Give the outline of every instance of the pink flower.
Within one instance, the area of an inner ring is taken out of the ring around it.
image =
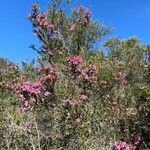
[[[90,18],[92,14],[90,9],[86,9],[85,14],[85,18],[90,19]]]
[[[79,118],[77,118],[76,121],[76,123],[80,123],[81,119]]]
[[[119,142],[115,142],[113,145],[113,146],[115,149],[116,150],[121,150],[121,146]]]
[[[55,28],[53,24],[46,18],[46,14],[42,13],[41,13],[37,15],[35,20],[38,26],[40,26],[42,28],[46,28],[52,30],[50,31],[54,31]]]
[[[24,96],[21,94],[19,94],[19,98],[23,100],[25,100]]]
[[[122,149],[123,148],[126,150],[130,150],[129,145],[129,144],[123,141],[124,142],[121,142]]]
[[[81,96],[80,94],[80,100],[82,101],[86,101],[88,98],[88,96],[82,94]]]
[[[81,70],[79,76],[79,78],[86,79],[84,80],[89,80],[89,77],[86,71],[85,70]]]
[[[80,65],[83,61],[82,57],[78,55],[74,55],[69,57],[68,56],[67,60],[69,64],[74,65]]]
[[[27,100],[24,102],[24,106],[27,107],[29,106],[29,102]]]
[[[38,94],[42,91],[41,90],[42,83],[38,81],[39,82],[33,82],[33,83],[28,81],[27,82],[23,82],[19,87],[20,91],[25,92],[27,92],[33,94]]]
[[[25,107],[21,107],[20,110],[21,113],[25,112],[27,109]]]
[[[89,66],[82,70],[80,69],[79,73],[77,74],[79,74],[78,77],[82,79],[92,81],[96,81],[97,77],[95,76],[98,70],[96,65],[94,64],[90,64]]]
[[[133,144],[137,146],[138,145],[140,144],[141,138],[138,134],[134,133],[132,138]]]
[[[43,94],[46,96],[49,96],[51,93],[47,91]]]
[[[81,5],[79,8],[79,12],[83,13],[85,8]]]
[[[49,64],[45,66],[43,66],[37,70],[41,71],[41,75],[42,74],[39,78],[41,79],[39,80],[43,82],[48,81],[55,81],[56,80],[58,76],[58,72]]]
[[[130,147],[128,143],[124,141],[117,141],[119,142],[115,142],[113,145],[114,149],[117,150],[122,150],[122,149],[126,150],[130,150]]]

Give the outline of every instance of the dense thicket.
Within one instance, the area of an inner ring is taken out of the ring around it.
[[[124,40],[116,38],[110,38],[105,41],[101,50],[97,49],[101,38],[110,32],[110,28],[96,22],[92,18],[91,10],[83,7],[73,9],[71,13],[66,12],[62,6],[69,4],[69,1],[64,2],[60,1],[54,1],[48,8],[46,13],[40,10],[38,4],[33,4],[31,12],[28,18],[33,26],[33,31],[41,43],[41,47],[37,48],[33,45],[29,46],[38,52],[38,58],[36,63],[23,63],[21,68],[11,62],[2,58],[0,60],[0,149],[3,150],[60,150],[113,150],[146,150],[150,149],[150,123],[149,125],[150,111],[150,46],[142,44],[138,39],[134,37]]]

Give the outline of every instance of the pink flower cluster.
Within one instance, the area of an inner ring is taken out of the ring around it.
[[[25,92],[27,92],[31,94],[40,94],[41,93],[41,89],[42,83],[39,81],[35,82],[31,82],[27,81],[28,82],[24,82],[19,85],[19,87],[20,91]]]
[[[83,94],[81,95],[80,96],[80,101],[84,101],[83,102],[87,100],[88,98],[88,96]]]
[[[35,82],[31,82],[27,81],[28,82],[22,82],[22,83],[18,85],[19,95],[20,98],[22,102],[21,112],[25,112],[25,111],[30,109],[31,108],[30,103],[30,99],[31,97],[35,97],[37,95],[41,94],[42,90],[42,83],[39,81]],[[32,101],[32,102],[35,106],[36,101],[34,98]]]
[[[42,13],[41,13],[36,16],[36,20],[35,20],[38,26],[42,27],[43,28],[48,28],[54,31],[55,29],[54,25],[50,23],[50,21],[46,19],[46,15]]]
[[[70,65],[78,65],[82,64],[83,60],[84,59],[80,56],[78,55],[75,55],[68,57],[67,60]]]
[[[34,6],[32,10],[32,12],[29,16],[28,18],[29,18],[32,23],[34,28],[33,33],[34,31],[34,35],[38,36],[39,39],[43,41],[43,40],[47,42],[48,41],[51,39],[51,40],[55,40],[54,39],[59,41],[63,39],[62,38],[61,34],[54,24],[47,18],[46,14],[42,13],[44,12],[39,12],[38,8],[36,7],[38,6]],[[43,36],[44,34],[44,38]]]
[[[77,78],[87,80],[92,80],[92,81],[96,80],[96,76],[95,76],[98,70],[96,65],[95,64],[91,64],[87,67],[84,70],[83,67],[81,64],[83,63],[83,58],[81,56],[77,55],[74,55],[67,58],[67,59],[69,66],[70,64],[69,69],[69,76],[79,77]]]
[[[79,12],[82,13],[83,13],[85,8],[81,5],[79,8]]]
[[[88,20],[91,18],[92,14],[90,9],[86,9],[85,14],[85,18]]]
[[[134,145],[135,146],[139,146],[141,139],[140,135],[135,133],[134,133],[132,137],[132,142]]]
[[[132,136],[132,146],[130,145],[125,141],[120,141],[116,142],[113,144],[113,148],[116,150],[131,150],[130,146],[131,147],[134,147],[134,150],[138,149],[139,147],[139,143],[140,145],[141,138],[139,134],[134,133]]]
[[[113,144],[113,148],[116,150],[130,150],[130,146],[127,142],[123,141],[118,141],[120,142],[116,142]]]
[[[51,91],[47,86],[45,83],[52,81],[52,82],[56,80],[58,75],[55,69],[50,66],[52,65],[45,65],[47,66],[37,67],[36,66],[36,70],[38,70],[39,76],[38,81],[34,82],[26,81],[19,84],[17,89],[19,93],[19,96],[22,102],[22,104],[21,111],[23,112],[27,110],[32,109],[42,100],[51,95]]]
[[[96,65],[95,64],[91,64],[86,68],[84,69],[79,71],[80,73],[79,74],[79,78],[86,80],[92,80],[92,81],[96,80],[96,76],[95,76],[98,70]]]
[[[87,9],[82,6],[79,7],[79,12],[84,15],[84,16],[86,20],[86,22],[89,22],[90,18],[91,18],[92,14],[90,9]]]
[[[68,72],[69,76],[74,78],[74,79],[79,75],[81,67],[81,65],[83,62],[83,58],[79,55],[73,55],[69,57],[68,56],[67,61],[69,65]]]
[[[45,66],[43,66],[38,68],[38,71],[42,72],[42,75],[39,76],[39,78],[41,82],[54,81],[58,78],[58,72],[49,64]]]

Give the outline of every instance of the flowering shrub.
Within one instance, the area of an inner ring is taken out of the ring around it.
[[[104,150],[108,149],[123,150],[145,150],[150,147],[149,142],[149,99],[150,95],[149,82],[149,75],[150,67],[148,57],[149,47],[144,45],[134,37],[127,40],[112,39],[108,39],[104,45],[109,52],[107,55],[98,50],[94,51],[93,45],[110,30],[108,28],[97,24],[92,18],[91,10],[87,9],[82,6],[73,10],[69,17],[66,15],[65,11],[61,6],[61,1],[55,0],[46,13],[42,12],[36,3],[32,7],[31,13],[28,17],[33,26],[33,31],[41,43],[41,47],[37,48],[33,45],[29,47],[37,51],[38,55],[37,63],[23,63],[21,68],[14,64],[3,59],[0,59],[0,130],[0,149],[39,150],[57,150],[62,149],[67,150],[71,149],[76,150]]]

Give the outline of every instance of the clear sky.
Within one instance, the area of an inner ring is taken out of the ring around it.
[[[89,6],[92,10],[93,14],[93,18],[100,20],[104,24],[111,26],[113,30],[112,34],[109,36],[113,36],[123,38],[127,38],[134,35],[141,39],[142,42],[146,43],[150,43],[150,0],[73,0],[74,4]],[[41,7],[42,8],[46,9],[47,4],[49,0],[0,0],[0,57],[8,58],[12,61],[17,62],[24,60],[30,60],[37,55],[29,48],[29,45],[34,44],[38,44],[38,40],[34,37],[32,31],[32,27],[30,23],[26,18],[27,15],[30,11],[32,3],[38,1]]]

